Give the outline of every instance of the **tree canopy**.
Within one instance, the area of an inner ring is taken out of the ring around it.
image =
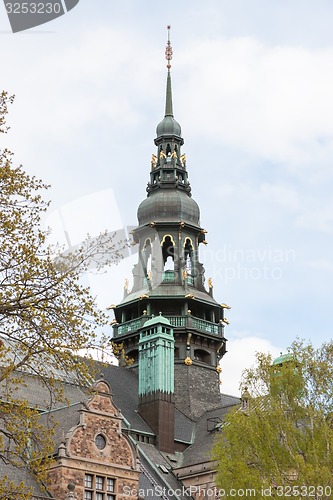
[[[278,359],[274,363],[270,354],[257,353],[255,366],[244,371],[242,379],[243,399],[242,406],[228,415],[217,438],[212,455],[217,462],[217,485],[227,490],[255,490],[257,498],[275,497],[318,498],[332,498],[333,492],[333,341],[329,342],[316,349],[311,343],[297,340],[292,345],[289,354]]]
[[[41,479],[48,464],[47,457],[51,449],[50,434],[38,424],[38,412],[36,408],[31,408],[29,402],[18,396],[17,386],[24,383],[23,373],[36,376],[47,386],[50,394],[50,404],[61,397],[61,386],[56,382],[66,374],[75,374],[77,381],[86,381],[87,365],[81,361],[77,354],[80,349],[88,349],[98,344],[97,331],[108,324],[108,318],[97,306],[88,289],[80,284],[80,273],[91,266],[91,262],[107,252],[108,258],[102,261],[108,263],[119,260],[122,249],[106,233],[99,239],[90,239],[74,253],[64,256],[60,248],[47,245],[48,231],[42,228],[42,217],[50,204],[42,198],[48,186],[38,179],[27,174],[22,167],[13,165],[13,154],[6,148],[0,150],[0,390],[0,463],[18,467],[25,467]],[[18,486],[5,477],[0,481],[0,498],[30,498],[23,483]],[[0,96],[0,133],[7,133],[6,118],[9,104],[14,100],[5,91]]]

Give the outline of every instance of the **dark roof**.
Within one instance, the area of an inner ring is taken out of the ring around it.
[[[175,408],[175,439],[182,442],[190,444],[193,442],[194,433],[195,427],[195,423],[181,412]]]
[[[183,221],[198,228],[200,227],[200,210],[198,204],[187,193],[176,188],[172,189],[161,189],[157,191],[149,193],[147,198],[139,205],[137,213],[139,224],[140,227],[153,221],[156,223],[161,222],[165,222],[169,223]]]
[[[184,299],[184,289],[181,284],[173,283],[175,284],[170,284],[166,287],[162,284],[157,285],[159,286],[154,287],[153,291],[149,290],[148,286],[136,291],[131,292],[120,302],[119,306],[137,301],[141,296],[145,294],[149,294],[150,300],[155,299],[166,298],[176,300],[179,296],[179,299]],[[207,291],[203,290],[195,289],[195,301],[211,305],[218,306],[217,302]]]
[[[138,447],[142,473],[140,479],[139,488],[147,488],[144,496],[148,498],[163,500],[181,499],[188,498],[184,493],[183,485],[174,474],[170,465],[170,463],[165,454],[158,451],[157,448],[152,445],[142,443],[138,443]]]
[[[50,409],[64,406],[64,400],[71,402],[83,401],[86,397],[85,391],[77,385],[68,383],[61,383],[61,388],[63,392],[63,401],[55,400],[45,382],[40,378],[35,375],[24,373],[15,374],[16,378],[21,377],[23,383],[14,383],[15,390],[14,394],[15,398],[22,400],[28,400],[31,407],[44,411]],[[3,389],[4,385],[0,385],[0,393],[5,397]],[[6,380],[6,384],[8,384],[8,380]]]
[[[9,464],[5,464],[0,461],[0,478],[8,477],[8,480],[18,484],[23,481],[26,487],[31,489],[33,493],[35,499],[48,499],[53,498],[37,481],[28,471],[26,468],[19,468]]]
[[[219,429],[221,424],[233,405],[234,406],[239,404],[239,398],[231,398],[238,402],[232,405],[222,406],[220,408],[208,411],[201,416],[196,423],[195,427],[193,444],[186,449],[183,454],[183,460],[181,466],[184,467],[209,461],[211,461],[211,452],[215,439],[216,433]]]
[[[239,404],[240,404],[241,400],[240,397],[225,394],[221,394],[221,401],[222,405],[221,406],[226,408],[232,406]]]
[[[78,425],[80,420],[79,411],[82,407],[82,403],[80,401],[69,406],[67,406],[42,414],[40,418],[42,424],[46,427],[54,428],[54,433],[53,438],[54,444],[54,448],[53,452],[56,453],[60,444],[64,442],[66,435],[69,431],[69,430]]]
[[[5,335],[0,335],[1,342],[6,346],[6,365],[11,361],[16,366],[21,366],[16,372],[16,374],[30,375],[41,378],[45,378],[49,375],[55,380],[74,385],[79,385],[82,379],[75,370],[68,370],[59,360],[56,355],[51,355],[45,352],[40,353],[33,356],[29,357],[28,361],[25,359],[28,346]],[[87,381],[88,385],[91,382]]]
[[[138,406],[138,378],[134,371],[130,369],[113,365],[101,364],[101,369],[104,375],[105,380],[110,384],[114,403],[121,412],[125,419],[125,423],[129,424],[129,428],[142,432],[153,433],[151,429],[137,412]]]

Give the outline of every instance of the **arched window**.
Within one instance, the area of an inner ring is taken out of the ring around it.
[[[192,242],[190,238],[187,238],[185,241],[184,250],[184,254],[185,268],[189,277],[194,277],[193,248]]]
[[[162,253],[164,266],[164,270],[174,270],[174,254],[175,244],[171,236],[172,235],[165,235],[162,242],[161,247],[162,245]]]
[[[151,271],[151,254],[152,252],[151,241],[149,237],[145,242],[144,246],[142,250],[142,262],[145,276],[148,276]]]

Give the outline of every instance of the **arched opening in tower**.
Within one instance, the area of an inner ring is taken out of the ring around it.
[[[152,259],[152,247],[150,238],[147,238],[145,242],[142,252],[142,263],[145,277],[149,277],[151,275],[152,269],[151,263]]]
[[[191,241],[188,237],[185,242],[184,249],[184,255],[185,267],[187,274],[190,278],[194,277],[194,272],[193,251],[193,246]]]
[[[164,239],[162,247],[162,252],[164,267],[164,271],[170,270],[174,271],[174,244],[170,236],[166,236]]]

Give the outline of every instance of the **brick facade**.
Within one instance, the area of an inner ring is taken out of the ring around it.
[[[86,474],[114,480],[115,488],[113,494],[117,500],[123,499],[132,500],[138,498],[127,493],[133,489],[133,493],[138,490],[139,471],[137,459],[136,450],[127,436],[122,433],[121,424],[123,418],[113,403],[108,383],[99,380],[94,387],[95,394],[86,402],[82,404],[78,412],[78,425],[70,429],[65,436],[63,442],[59,445],[56,459],[48,474],[48,489],[57,500],[64,500],[68,491],[68,484],[72,482],[75,486],[75,493],[78,500],[84,500],[85,480]],[[105,440],[105,446],[97,447],[96,436],[102,436]]]

